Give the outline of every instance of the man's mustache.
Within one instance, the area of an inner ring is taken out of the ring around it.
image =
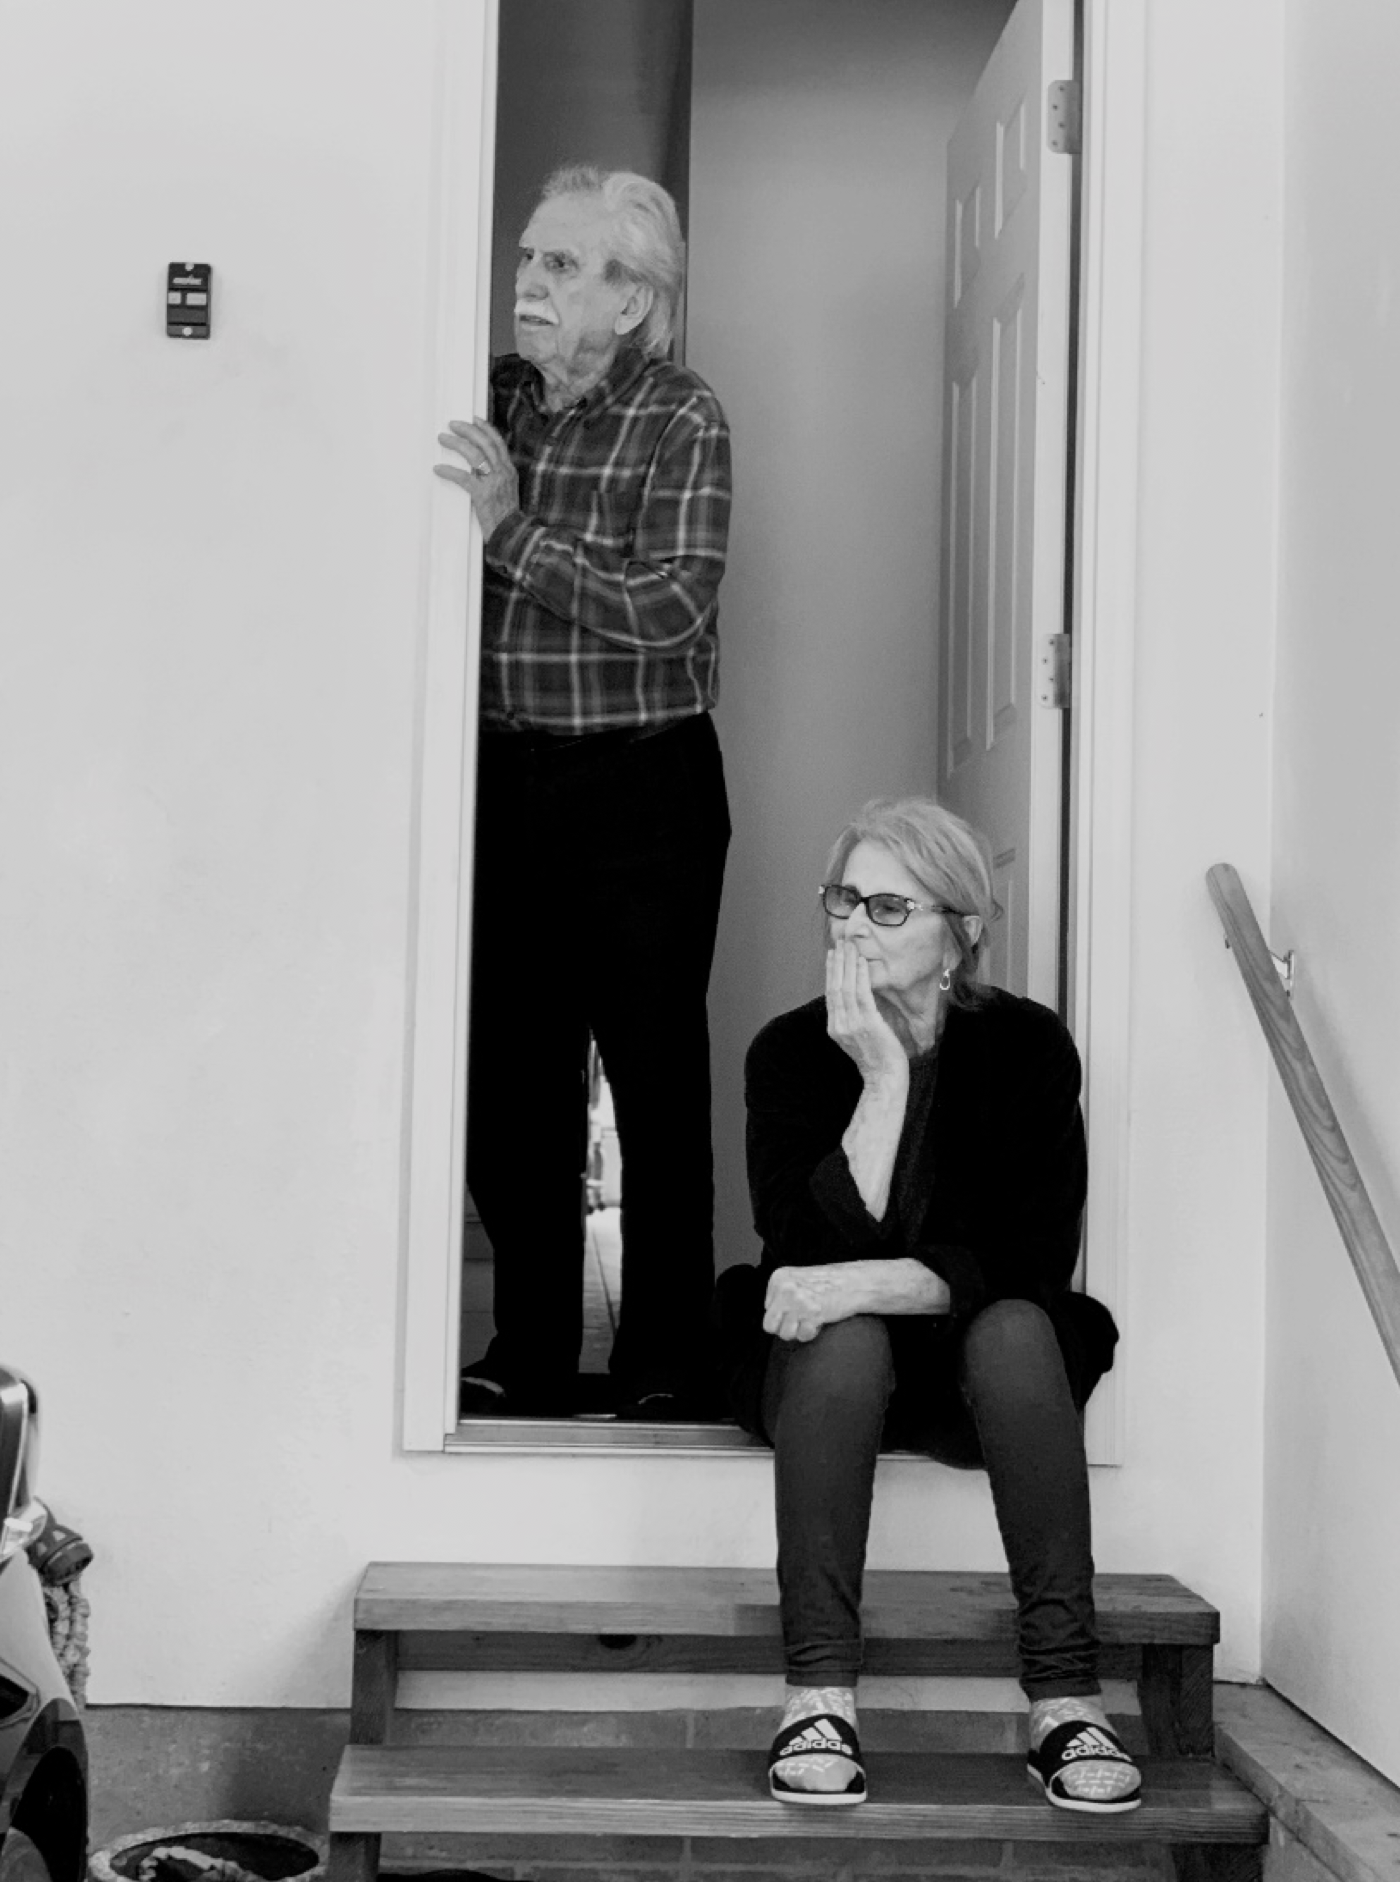
[[[515,318],[527,317],[543,321],[549,324],[558,324],[555,316],[543,306],[537,303],[530,303],[521,301],[515,304],[514,313]]]

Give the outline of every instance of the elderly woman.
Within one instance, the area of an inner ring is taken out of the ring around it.
[[[867,1794],[856,1730],[861,1592],[876,1460],[882,1445],[988,1471],[1017,1605],[1022,1684],[1030,1702],[1030,1770],[1054,1806],[1087,1812],[1128,1811],[1140,1802],[1140,1775],[1103,1712],[1096,1670],[1089,1495],[1080,1413],[1118,1338],[1107,1309],[1071,1289],[1087,1177],[1076,1047],[1056,1015],[1032,1001],[979,985],[977,971],[995,906],[982,843],[962,821],[925,798],[869,803],[834,844],[821,894],[828,930],[825,996],[771,1021],[752,1043],[747,1064],[749,1174],[756,1225],[765,1243],[758,1289],[754,1270],[731,1270],[721,1285],[720,1317],[732,1394],[741,1423],[773,1445],[788,1700],[770,1758],[772,1794],[794,1805],[854,1805]]]

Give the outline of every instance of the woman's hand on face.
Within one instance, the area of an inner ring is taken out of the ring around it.
[[[880,1012],[871,987],[869,965],[853,943],[838,939],[831,945],[826,958],[827,1033],[856,1064],[869,1087],[891,1078],[907,1076],[908,1057],[895,1031]]]
[[[472,422],[450,420],[448,430],[438,435],[438,444],[461,457],[466,463],[434,465],[435,474],[466,489],[481,526],[483,538],[488,538],[502,521],[519,508],[518,477],[502,434],[483,420]]]
[[[780,1339],[793,1342],[806,1342],[814,1339],[823,1326],[848,1317],[853,1310],[844,1297],[840,1265],[778,1268],[770,1278],[766,1294],[763,1328]]]

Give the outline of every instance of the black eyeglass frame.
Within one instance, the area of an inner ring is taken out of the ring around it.
[[[872,923],[880,926],[897,927],[905,925],[911,912],[931,912],[964,919],[964,911],[938,904],[920,902],[893,892],[877,891],[865,896],[856,895],[850,885],[833,882],[819,885],[819,900],[824,911],[831,919],[844,920],[854,914],[856,908],[864,905]],[[902,906],[904,912],[895,920],[881,919],[872,905],[877,902],[885,904]],[[844,910],[832,909],[828,898],[834,892],[840,892],[852,898],[852,906]]]

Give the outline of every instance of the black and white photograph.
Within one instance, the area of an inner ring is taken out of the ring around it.
[[[1389,210],[1400,15],[1392,0],[0,0],[0,1882],[1387,1882],[1400,1868],[1400,637],[1390,625],[1400,582],[1400,222]]]

